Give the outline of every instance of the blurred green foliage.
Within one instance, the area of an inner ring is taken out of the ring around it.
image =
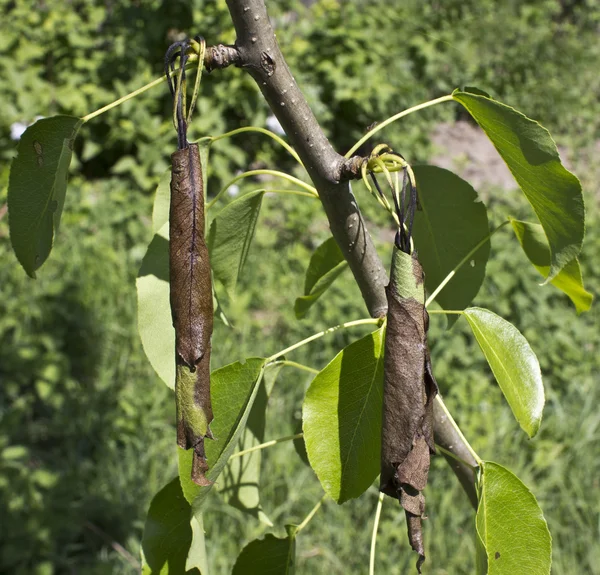
[[[166,87],[153,89],[85,125],[76,146],[76,159],[55,251],[35,282],[28,279],[11,252],[6,215],[0,221],[0,531],[0,571],[19,574],[135,573],[144,518],[150,498],[176,473],[173,399],[146,362],[135,327],[135,276],[149,238],[152,192],[175,146]],[[588,289],[599,296],[600,242],[595,148],[600,129],[598,31],[600,8],[593,0],[465,0],[382,2],[319,0],[308,9],[291,0],[268,3],[288,63],[338,150],[345,151],[372,122],[463,85],[476,85],[542,122],[568,150],[587,191],[589,218],[581,264]],[[476,301],[516,324],[537,352],[545,378],[547,404],[539,436],[528,442],[514,420],[463,320],[447,333],[437,315],[432,322],[431,344],[435,371],[449,405],[480,456],[508,465],[534,491],[544,509],[554,540],[554,574],[600,573],[598,478],[600,474],[600,338],[597,306],[578,319],[565,295],[538,284],[540,278],[521,253],[509,229],[494,236],[486,283]],[[84,115],[160,76],[165,48],[182,35],[204,34],[209,44],[235,40],[224,0],[59,1],[5,0],[0,4],[0,209],[5,202],[9,163],[15,149],[10,127],[56,113]],[[214,336],[214,367],[254,354],[268,354],[325,327],[367,315],[358,290],[347,271],[301,322],[293,316],[294,299],[302,293],[304,271],[314,248],[328,237],[328,226],[317,201],[267,195],[237,297],[225,302],[234,329],[218,324]],[[327,502],[298,540],[299,570],[306,573],[364,573],[377,494],[375,489],[341,507]],[[472,511],[444,462],[436,459],[428,489],[428,573],[472,573],[474,552]],[[230,68],[205,77],[191,139],[247,125],[263,126],[270,113],[249,75]],[[265,451],[261,497],[266,512],[276,525],[300,521],[322,494],[313,472],[298,458],[291,444],[282,444]],[[206,524],[213,573],[229,573],[242,546],[266,528],[214,498],[210,501]],[[261,136],[245,135],[213,146],[209,187],[213,194],[237,171],[251,165],[293,169],[287,155]],[[434,108],[388,128],[383,137],[412,159],[427,159],[429,130],[437,123],[454,119],[462,112],[452,105]],[[296,432],[307,375],[285,368],[273,392],[267,439]],[[400,574],[413,568],[401,510],[388,501],[383,512],[376,565],[379,573]],[[297,352],[292,359],[320,368],[365,330],[338,332]],[[528,220],[533,216],[516,194],[487,189],[490,218],[497,223],[508,214]],[[357,184],[356,191],[385,262],[391,233],[386,219]]]

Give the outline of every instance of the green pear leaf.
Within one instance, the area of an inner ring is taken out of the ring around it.
[[[464,314],[512,411],[523,430],[532,438],[540,427],[545,399],[541,371],[537,357],[522,334],[510,323],[488,310],[480,308],[468,308]]]
[[[219,280],[229,295],[233,294],[247,258],[248,253],[255,231],[257,221],[260,211],[265,190],[258,190],[243,195],[230,203],[218,213],[211,223],[207,241],[210,254],[211,265],[215,279]]]
[[[464,310],[476,296],[484,280],[490,251],[489,228],[486,208],[471,185],[450,171],[433,166],[414,166],[414,172],[417,183],[419,202],[421,209],[416,211],[413,233],[419,260],[425,273],[425,286],[430,295],[454,269],[473,248],[482,243],[466,264],[461,266],[435,299],[443,309]],[[455,315],[447,315],[449,328],[459,318]]]
[[[58,232],[66,195],[68,174],[75,139],[82,124],[82,120],[71,116],[59,115],[39,120],[27,128],[21,137],[17,148],[18,154],[14,159],[11,166],[8,189],[8,209],[10,236],[13,249],[17,258],[29,276],[35,278],[35,272],[48,259],[55,237]]]
[[[304,295],[297,298],[294,306],[296,318],[300,319],[304,317],[310,308],[316,301],[333,283],[342,272],[348,267],[345,259],[341,251],[334,238],[332,237],[324,242],[316,249],[312,255],[307,269],[305,278]]]
[[[155,197],[153,205],[152,218],[152,231],[155,235],[169,220],[170,202],[170,188],[172,172],[170,167],[162,174],[155,192]]]
[[[214,418],[211,424],[211,430],[215,439],[204,441],[209,468],[206,476],[213,484],[219,477],[231,455],[235,451],[259,391],[264,369],[265,358],[249,358],[243,362],[235,362],[211,372],[211,398]],[[194,515],[199,515],[204,507],[207,497],[213,485],[199,486],[191,481],[192,455],[193,450],[178,449],[179,457],[179,474],[184,496],[192,506]]]
[[[326,493],[339,503],[358,497],[371,485],[380,471],[382,404],[383,398],[384,326],[346,347],[312,380],[303,404],[303,429],[306,448],[310,464],[317,475]]]
[[[190,523],[192,530],[192,541],[188,553],[185,567],[187,571],[197,568],[202,575],[208,575],[208,558],[206,550],[205,533],[204,529],[203,516],[200,514],[192,516]]]
[[[175,383],[175,331],[173,327],[170,305],[169,270],[169,244],[168,235],[169,225],[167,221],[154,236],[143,259],[136,281],[138,308],[138,329],[145,354],[158,375],[169,388],[174,389]]]
[[[204,534],[201,520],[192,517],[190,504],[186,501],[178,478],[175,478],[155,495],[150,505],[145,524],[142,542],[142,575],[197,575],[209,573],[206,568],[207,560],[204,545]]]
[[[541,225],[517,220],[511,218],[511,224],[518,240],[525,253],[538,272],[545,277],[549,274],[551,255],[546,236]],[[587,311],[591,308],[593,298],[592,294],[585,290],[579,261],[576,257],[568,263],[550,283],[568,296],[576,307],[577,314]]]
[[[530,575],[549,575],[551,566],[551,536],[541,509],[533,494],[515,475],[505,468],[495,463],[484,461],[481,465],[481,475],[479,487],[479,501],[476,518],[477,533],[487,556],[487,575],[515,575],[520,573]]]
[[[261,507],[259,486],[262,454],[262,450],[258,450],[242,456],[230,458],[221,475],[217,487],[224,500],[234,507],[260,520],[268,526],[273,525]],[[268,400],[276,378],[283,365],[275,363],[266,368],[253,404],[245,427],[241,433],[238,443],[237,450],[241,451],[249,449],[265,442],[266,412]]]
[[[294,575],[296,566],[296,537],[294,529],[288,529],[288,536],[284,538],[278,538],[271,534],[267,534],[264,538],[252,541],[244,548],[238,557],[231,575]]]
[[[457,91],[453,92],[453,98],[465,107],[491,140],[533,208],[546,234],[551,252],[551,261],[547,281],[551,280],[571,261],[579,254],[583,242],[585,209],[581,185],[578,179],[563,166],[555,143],[547,130],[515,109],[480,94]]]

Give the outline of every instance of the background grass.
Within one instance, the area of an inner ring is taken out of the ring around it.
[[[35,282],[27,278],[11,252],[6,216],[0,222],[0,572],[22,574],[135,573],[145,514],[151,497],[176,473],[173,398],[146,361],[136,331],[135,276],[150,236],[151,194],[175,144],[166,90],[158,88],[86,125],[79,140],[63,221],[53,254]],[[491,0],[379,2],[319,0],[307,8],[293,1],[268,3],[288,62],[337,149],[346,150],[372,122],[462,85],[476,85],[539,120],[550,129],[584,183],[589,216],[582,265],[588,289],[599,296],[600,244],[597,180],[600,107],[598,103],[599,9],[594,2],[541,0],[495,2]],[[554,539],[553,574],[600,573],[600,411],[600,337],[597,307],[579,317],[562,293],[538,285],[539,279],[506,229],[494,236],[486,281],[475,303],[497,312],[522,330],[538,355],[545,378],[547,402],[540,434],[530,442],[522,434],[462,320],[448,333],[434,315],[430,340],[435,371],[448,405],[481,457],[507,465],[533,490],[542,505]],[[209,43],[234,41],[233,33],[223,1],[70,2],[25,0],[0,4],[0,207],[5,203],[9,163],[15,151],[10,126],[60,112],[82,115],[160,75],[163,52],[179,35],[204,33]],[[302,322],[293,317],[293,301],[302,291],[304,271],[312,251],[330,232],[318,202],[287,196],[267,197],[237,298],[227,303],[234,329],[218,324],[214,336],[214,367],[256,354],[270,354],[325,327],[367,315],[351,275],[347,271]],[[365,573],[377,490],[373,488],[362,497],[340,507],[327,501],[299,538],[299,573]],[[473,512],[445,463],[435,458],[428,488],[427,573],[473,573]],[[264,451],[261,485],[263,507],[281,535],[285,523],[301,521],[323,493],[315,476],[288,443]],[[219,133],[244,125],[264,125],[269,112],[250,78],[234,68],[208,76],[190,137]],[[213,495],[205,518],[213,573],[229,573],[240,548],[267,528],[223,503]],[[287,156],[264,139],[247,135],[213,146],[209,186],[212,194],[240,168],[266,166],[292,170]],[[433,153],[429,134],[438,123],[465,118],[455,106],[431,109],[387,130],[384,137],[412,161],[425,161]],[[295,433],[309,374],[284,368],[271,399],[266,438]],[[411,573],[415,560],[406,541],[403,512],[389,500],[384,507],[378,542],[377,573]],[[297,351],[291,359],[319,368],[364,331],[358,328],[333,334]],[[499,188],[480,189],[494,223],[508,215],[532,219],[519,193]],[[355,190],[384,261],[388,261],[389,223],[358,184]]]

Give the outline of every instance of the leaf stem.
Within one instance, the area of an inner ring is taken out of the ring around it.
[[[299,533],[310,521],[320,508],[327,497],[327,494],[324,494],[323,496],[302,522],[298,526],[295,533]]]
[[[377,535],[379,522],[383,504],[383,501],[385,496],[383,492],[379,493],[378,503],[376,509],[370,550],[369,575],[374,575],[375,571],[375,555]]]
[[[434,314],[446,314],[461,315],[465,314],[463,310],[449,310],[442,309],[438,310],[428,310],[429,315]]]
[[[298,434],[283,437],[260,444],[257,445],[250,448],[233,453],[230,457],[230,459],[237,457],[240,457],[252,452],[264,449],[282,442],[291,441],[303,437],[303,432]]]
[[[451,451],[447,449],[436,443],[435,445],[437,450],[438,449],[445,455],[463,464],[473,468],[473,466],[469,463],[463,459],[461,458]]]
[[[452,95],[447,95],[418,105],[405,110],[391,117],[375,126],[375,127],[364,135],[345,155],[346,158],[350,158],[362,145],[378,132],[393,122],[412,113],[440,103],[453,100]]]
[[[270,175],[276,177],[280,177],[289,181],[308,191],[314,197],[318,197],[318,193],[316,189],[308,184],[284,172],[266,169],[259,169],[245,172],[235,177],[225,185],[211,201],[207,204],[207,209],[211,208],[231,185],[244,178],[259,175]]]
[[[213,142],[242,133],[249,132],[254,132],[261,133],[270,137],[284,147],[301,166],[304,167],[300,158],[294,149],[284,140],[272,131],[258,127],[249,126],[236,129],[226,133],[211,138],[212,142]]]
[[[135,97],[152,88],[159,85],[166,80],[166,76],[162,74],[162,76],[134,91],[93,112],[92,112],[81,118],[84,123]],[[196,59],[191,55],[185,68],[191,67]],[[177,68],[173,73],[180,71]]]
[[[318,374],[319,370],[293,361],[287,360],[275,362],[283,366],[294,367],[301,370],[314,374]]]
[[[379,325],[384,321],[383,318],[367,318],[365,319],[355,320],[347,322],[328,328],[309,337],[273,355],[267,359],[266,363],[272,362],[278,358],[300,347],[337,330],[360,325]]]
[[[312,193],[300,190],[275,189],[259,188],[247,193],[250,193],[262,191],[266,193],[283,194],[296,195],[315,199],[315,197]],[[207,206],[206,210],[208,211],[212,207],[214,207],[214,202],[210,202]]]
[[[206,48],[205,40],[202,38],[199,43],[193,40],[192,45],[198,50],[198,72],[197,72],[191,101],[186,122],[189,124],[191,119],[199,92],[200,83],[202,78],[202,74],[204,67]]]
[[[460,261],[439,285],[429,297],[424,306],[427,307],[432,303],[442,290],[449,282],[463,265],[487,242],[490,241],[491,237],[501,229],[510,223],[510,221],[506,220],[492,231],[475,245]]]
[[[296,195],[313,198],[318,198],[314,194],[310,192],[297,190],[275,189],[264,189],[265,193],[286,194]]]
[[[447,420],[456,431],[459,436],[478,465],[481,465],[482,461],[467,440],[463,434],[460,428],[453,418],[442,399],[440,395],[436,395],[435,400],[440,408],[444,413],[447,419]]]

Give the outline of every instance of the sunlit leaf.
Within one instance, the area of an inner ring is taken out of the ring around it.
[[[506,163],[534,210],[544,230],[550,246],[551,258],[548,280],[553,279],[559,271],[578,255],[583,242],[585,209],[580,181],[562,165],[555,143],[546,129],[514,109],[483,95],[456,90],[452,96],[465,107],[488,136]]]
[[[260,387],[265,359],[260,358],[249,358],[244,363],[236,362],[214,371],[211,375],[211,396],[214,418],[211,424],[211,431],[216,439],[204,441],[209,468],[206,477],[212,482],[217,481],[230,456],[236,449]],[[185,497],[192,505],[195,516],[201,512],[207,497],[213,485],[202,487],[192,482],[190,476],[192,464],[192,450],[179,450],[179,471],[181,484]]]
[[[316,301],[333,283],[337,278],[347,267],[347,263],[341,251],[334,238],[331,237],[320,245],[312,255],[306,273],[304,291],[304,295],[296,299],[294,308],[296,317],[299,319],[305,316],[309,309]]]
[[[265,190],[258,190],[244,195],[230,203],[218,213],[211,223],[208,235],[208,245],[210,253],[211,265],[215,279],[220,281],[229,294],[233,293],[245,263],[254,234]]]
[[[231,458],[225,467],[218,482],[218,490],[227,503],[259,519],[271,527],[271,522],[264,512],[260,504],[260,494],[259,487],[262,453],[261,449],[239,457]],[[240,436],[236,451],[245,450],[265,442],[266,411],[268,400],[277,375],[282,368],[282,364],[273,364],[266,369],[248,418],[246,425]]]
[[[145,353],[154,369],[167,386],[174,390],[175,380],[175,333],[172,322],[169,295],[169,255],[168,220],[154,236],[142,261],[136,282],[138,305],[138,329]]]
[[[542,512],[534,496],[524,484],[512,473],[498,464],[486,461],[481,464],[480,496],[476,520],[477,532],[486,552],[488,566],[487,575],[549,575],[551,564],[551,537]]]
[[[549,272],[551,259],[551,255],[546,236],[541,225],[533,223],[511,219],[511,225],[525,253],[534,266],[542,276],[546,277]],[[585,290],[579,261],[576,257],[564,267],[550,283],[562,291],[571,299],[575,306],[578,314],[589,310],[592,304],[593,298],[592,294]]]
[[[155,192],[155,197],[153,205],[152,220],[152,231],[155,235],[169,220],[170,198],[171,168],[169,168],[162,174],[158,185]]]
[[[339,503],[360,496],[372,483],[380,471],[382,398],[383,392],[383,327],[351,344],[339,353],[312,381],[303,404],[303,429],[306,448],[311,466],[316,473],[326,493]]]
[[[206,549],[204,526],[202,514],[192,516],[190,523],[192,530],[192,541],[189,548],[185,568],[188,571],[196,567],[202,575],[208,575],[208,559]]]
[[[488,310],[479,308],[468,308],[464,313],[499,385],[521,427],[531,438],[536,434],[540,426],[545,399],[541,373],[539,363],[535,354],[522,334],[510,323]]]
[[[36,277],[35,272],[48,258],[56,235],[58,231],[65,200],[69,167],[71,161],[74,142],[82,122],[79,118],[60,115],[39,120],[25,130],[19,142],[17,157],[12,161],[8,190],[8,211],[11,243],[19,261],[29,276]]]
[[[470,251],[488,237],[489,229],[486,206],[480,202],[476,192],[469,183],[447,170],[433,166],[415,166],[414,170],[421,209],[416,212],[413,232],[419,260],[425,272],[425,285],[430,295]],[[468,306],[477,294],[485,277],[486,265],[490,251],[490,241],[483,241],[482,245],[456,273],[436,297],[437,303],[444,309],[462,310]],[[448,327],[457,320],[457,315],[448,315]]]

